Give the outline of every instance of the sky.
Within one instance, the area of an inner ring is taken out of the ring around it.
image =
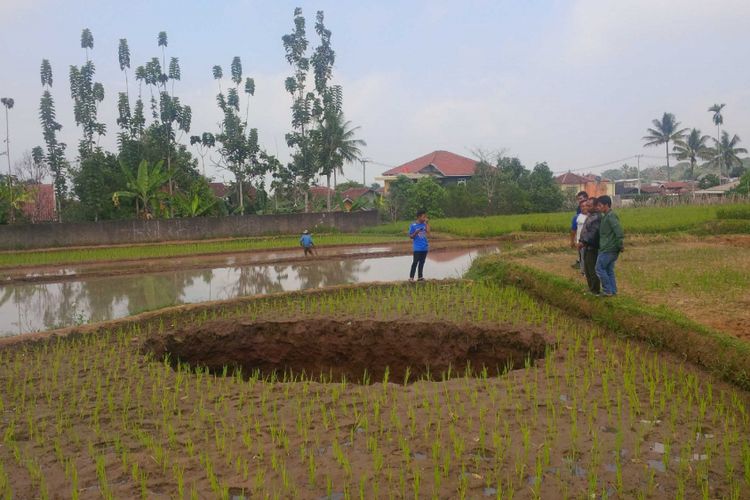
[[[222,65],[227,76],[233,56],[241,57],[245,76],[254,77],[257,91],[250,105],[249,126],[258,128],[261,147],[285,161],[290,157],[284,136],[290,129],[290,97],[284,89],[284,79],[293,72],[285,59],[281,36],[292,31],[294,7],[303,8],[311,48],[319,43],[314,31],[315,13],[322,9],[336,55],[334,82],[343,86],[345,116],[358,128],[357,136],[367,142],[362,154],[370,160],[365,171],[368,184],[385,170],[438,149],[474,157],[476,151],[499,152],[518,157],[528,168],[545,161],[553,172],[596,172],[634,162],[633,155],[642,154],[641,167],[663,164],[664,148],[644,148],[642,138],[653,120],[671,111],[683,127],[694,127],[711,136],[717,135],[708,108],[715,103],[724,103],[724,129],[750,142],[750,69],[747,37],[750,20],[750,3],[746,0],[458,0],[369,1],[201,0],[0,0],[0,96],[13,98],[16,106],[10,111],[11,157],[15,162],[23,152],[43,143],[37,111],[42,90],[39,74],[42,59],[50,59],[54,76],[53,95],[69,159],[73,161],[81,130],[74,125],[67,70],[86,61],[79,34],[88,27],[94,35],[93,61],[106,96],[98,114],[110,131],[99,143],[108,150],[116,149],[116,97],[126,86],[116,57],[119,38],[127,38],[131,53],[130,89],[135,92],[133,69],[161,53],[156,40],[160,30],[168,33],[167,58],[179,57],[182,77],[174,93],[193,110],[191,134],[217,132],[221,114],[214,100],[219,88],[210,71],[214,65]],[[233,176],[207,159],[206,175],[229,182]],[[346,165],[344,179],[362,181],[362,165]]]

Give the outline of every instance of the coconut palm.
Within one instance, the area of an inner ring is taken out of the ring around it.
[[[4,153],[7,157],[8,163],[8,193],[10,197],[10,215],[9,219],[11,223],[14,222],[14,216],[13,189],[12,180],[11,163],[9,141],[9,110],[14,107],[14,98],[2,97],[0,101],[5,108],[6,120],[6,138],[5,142],[6,148]]]
[[[673,114],[665,112],[661,120],[655,118],[652,122],[655,128],[647,128],[648,135],[644,136],[643,140],[647,141],[643,147],[665,144],[666,149],[667,175],[669,180],[671,180],[671,175],[669,163],[669,141],[675,142],[682,139],[687,128],[679,129],[680,122],[677,122]]]
[[[693,181],[695,168],[698,159],[710,159],[712,149],[705,143],[711,138],[707,135],[702,135],[700,130],[693,128],[687,136],[687,138],[676,141],[673,147],[673,151],[677,159],[682,161],[686,160],[690,160],[690,180]]]
[[[112,202],[118,207],[120,198],[135,198],[136,202],[136,215],[140,216],[142,212],[144,219],[158,212],[160,200],[166,197],[166,193],[162,189],[169,179],[169,173],[162,171],[163,161],[159,161],[150,168],[148,161],[142,160],[139,165],[137,175],[133,176],[132,172],[125,164],[121,163],[121,168],[127,180],[126,185],[128,191],[118,191],[112,194]]]
[[[725,106],[725,104],[721,104],[715,104],[708,108],[708,112],[713,113],[712,119],[717,128],[717,134],[715,142],[721,142],[721,127],[723,124],[723,115],[720,113]],[[719,178],[721,178],[721,171],[719,174]]]
[[[328,189],[327,210],[331,209],[330,177],[334,174],[334,185],[336,172],[343,173],[343,163],[348,162],[353,162],[361,160],[361,146],[366,146],[366,141],[355,138],[355,134],[360,127],[352,127],[350,121],[346,121],[342,112],[328,113],[315,134],[318,144],[320,173],[326,176]]]
[[[712,159],[712,163],[718,165],[719,169],[719,181],[725,167],[728,174],[733,166],[742,166],[742,161],[738,155],[748,153],[746,148],[735,147],[741,140],[738,135],[734,135],[730,138],[729,134],[723,130],[720,142],[714,139],[715,147],[711,149]]]

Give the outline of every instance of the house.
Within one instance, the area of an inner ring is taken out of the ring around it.
[[[723,196],[733,189],[738,187],[740,183],[739,179],[731,182],[711,187],[706,189],[697,190],[693,193],[697,196]]]
[[[476,170],[477,160],[472,159],[446,151],[439,150],[427,154],[386,171],[381,176],[374,178],[384,184],[384,193],[388,193],[390,184],[400,176],[403,175],[416,181],[424,177],[431,177],[437,180],[443,186],[447,185],[464,183],[472,177]]]
[[[55,192],[53,184],[28,184],[25,188],[26,192],[30,195],[30,200],[22,204],[21,211],[32,223],[57,221]]]
[[[368,187],[354,187],[346,190],[341,193],[342,201],[344,207],[346,211],[350,211],[355,202],[360,201],[361,204],[371,207],[379,196],[377,191]]]
[[[615,196],[615,185],[611,180],[592,174],[579,175],[569,171],[556,177],[555,180],[562,191],[572,196],[581,191],[585,191],[591,197],[596,197],[606,195],[611,196]]]
[[[333,189],[323,186],[311,186],[309,190],[310,198],[313,200],[328,200],[329,193],[332,198],[335,194]]]
[[[642,184],[640,190],[641,194],[668,196],[676,196],[690,194],[695,188],[696,184],[691,181],[676,181],[672,182],[663,182],[647,184]]]

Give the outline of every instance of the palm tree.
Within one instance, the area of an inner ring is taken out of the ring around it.
[[[6,120],[6,148],[4,153],[7,157],[8,163],[8,189],[10,205],[10,215],[9,219],[11,223],[14,222],[14,216],[13,189],[12,180],[11,163],[9,141],[9,110],[14,107],[14,98],[2,97],[0,101],[5,108]]]
[[[327,209],[331,211],[331,201],[330,178],[334,174],[334,186],[336,173],[343,173],[343,163],[348,162],[355,162],[361,159],[361,154],[360,146],[367,146],[365,141],[354,137],[359,127],[352,127],[350,121],[346,121],[342,112],[327,113],[317,132],[320,147],[319,152],[320,170],[322,174],[326,176],[328,189],[327,202]]]
[[[677,122],[673,114],[665,112],[661,120],[655,118],[652,122],[655,128],[647,128],[648,135],[644,136],[643,140],[647,141],[643,146],[655,146],[665,144],[666,148],[667,174],[669,180],[671,180],[671,174],[669,164],[669,141],[675,142],[682,139],[687,128],[679,129],[680,122]]]
[[[708,112],[713,113],[712,119],[714,124],[717,126],[717,132],[716,141],[718,144],[721,140],[721,127],[723,124],[723,115],[720,113],[725,106],[725,104],[721,104],[715,104],[708,108]],[[719,179],[721,179],[721,170],[719,174]]]
[[[724,166],[728,174],[732,166],[742,166],[742,161],[738,155],[748,153],[746,148],[735,147],[742,140],[735,134],[730,138],[727,132],[723,130],[720,141],[714,140],[716,146],[710,150],[713,157],[712,162],[718,165],[719,169],[719,178],[720,182]]]
[[[681,139],[675,142],[673,149],[677,159],[682,161],[686,160],[690,160],[690,181],[694,181],[694,171],[698,159],[709,159],[711,156],[711,148],[706,145],[706,141],[710,138],[708,135],[701,135],[701,130],[693,128],[690,132],[685,140]]]
[[[136,202],[136,217],[141,214],[140,206],[143,207],[143,217],[147,218],[155,212],[158,208],[160,200],[167,195],[161,189],[169,181],[169,173],[162,171],[163,160],[161,160],[154,164],[152,168],[149,167],[148,161],[142,160],[139,165],[136,177],[124,163],[121,163],[121,168],[127,180],[126,185],[128,191],[118,191],[112,194],[112,202],[118,207],[120,198],[135,198]]]

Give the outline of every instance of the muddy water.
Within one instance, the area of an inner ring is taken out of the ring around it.
[[[317,261],[313,259],[302,262],[178,271],[109,277],[98,277],[80,280],[38,284],[21,283],[0,287],[0,336],[14,335],[113,319],[173,305],[234,298],[240,296],[315,288],[351,283],[402,280],[408,277],[411,255],[401,256]],[[460,277],[468,268],[472,260],[478,255],[496,251],[496,247],[477,250],[463,249],[433,251],[429,254],[425,268],[425,277],[429,279]]]

